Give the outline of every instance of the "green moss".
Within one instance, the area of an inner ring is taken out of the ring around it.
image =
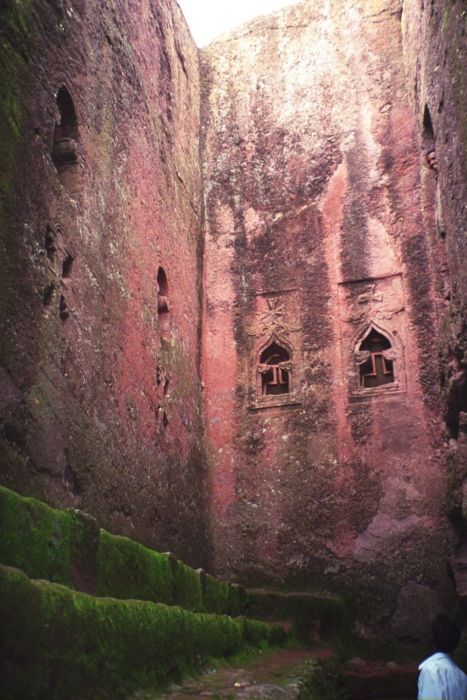
[[[250,590],[248,593],[250,601],[252,616],[268,620],[290,620],[293,624],[293,631],[296,637],[305,642],[311,641],[317,631],[326,635],[338,630],[344,630],[348,628],[349,620],[346,608],[343,599],[338,596],[333,596],[324,594],[302,593],[282,593],[259,590]]]
[[[259,645],[264,639],[270,646],[281,646],[286,640],[287,636],[282,625],[276,624],[270,624],[260,621],[244,617],[245,618],[238,618],[243,620],[243,636],[247,643],[254,645]]]
[[[6,662],[0,671],[0,684],[3,698],[29,700],[45,697],[49,700],[121,698],[136,688],[159,687],[169,679],[178,678],[210,657],[226,657],[239,652],[245,643],[245,622],[227,617],[194,612],[143,601],[124,601],[106,598],[97,598],[71,590],[61,585],[40,581],[30,581],[21,571],[0,566],[0,612],[2,619],[0,641]],[[258,623],[252,635],[250,626],[248,642],[275,639],[277,633],[270,626]]]
[[[27,36],[29,32],[29,18],[31,11],[32,4],[31,0],[6,0],[0,9],[0,19],[3,25],[8,27],[18,34]]]
[[[100,529],[95,519],[79,511],[62,511],[53,509],[33,498],[25,498],[6,488],[0,486],[0,562],[21,569],[34,578],[43,578],[103,596],[110,596],[121,599],[137,599],[177,605],[192,610],[237,616],[244,612],[247,600],[243,587],[228,584],[194,570],[172,556],[159,553],[125,537],[117,536]]]
[[[171,558],[174,589],[174,603],[189,610],[200,611],[204,610],[202,587],[200,574],[196,571],[175,558]]]
[[[97,561],[97,586],[96,591],[98,595],[120,598],[133,598],[170,604],[174,602],[174,585],[172,569],[168,556],[149,549],[138,543],[127,538],[113,535],[101,529]]]
[[[306,664],[300,684],[299,693],[299,700],[348,700],[350,696],[345,688],[338,663],[333,660],[322,662],[317,659],[312,659]]]
[[[206,574],[204,588],[204,606],[207,611],[219,614],[230,614],[230,608],[229,601],[231,593],[230,592],[230,586],[208,574]]]
[[[89,570],[92,565],[90,555],[95,537],[92,524],[79,513],[55,510],[32,498],[24,498],[4,487],[0,487],[0,561],[5,564],[18,567],[34,578],[42,578],[71,585],[74,571],[84,566]]]
[[[241,586],[224,582],[206,573],[204,577],[203,595],[204,597],[204,606],[206,611],[213,612],[219,614],[227,614],[236,617],[244,614],[248,603],[248,597],[245,589]]]
[[[228,608],[229,614],[235,617],[244,614],[249,604],[249,598],[247,593],[243,586],[233,584],[229,584],[229,593]]]
[[[6,192],[12,185],[12,175],[24,129],[25,111],[22,96],[26,89],[26,79],[27,67],[21,47],[27,38],[28,30],[28,22],[31,11],[31,0],[8,0],[0,7],[0,24],[2,31],[0,38],[0,68],[2,76],[0,83],[0,188]]]

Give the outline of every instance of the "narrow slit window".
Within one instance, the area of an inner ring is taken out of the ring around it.
[[[435,135],[432,121],[429,109],[427,105],[425,105],[423,117],[423,134],[424,138],[430,140],[435,141]]]
[[[70,253],[66,253],[63,261],[62,268],[62,278],[69,278],[71,275],[74,260]]]
[[[59,311],[60,320],[65,321],[69,318],[70,312],[64,296],[60,294]]]
[[[157,276],[158,294],[158,313],[160,314],[169,313],[169,309],[168,292],[169,294],[167,277],[162,267],[159,267]]]
[[[169,301],[169,288],[166,274],[163,268],[159,267],[157,275],[157,285],[158,289],[157,300],[157,309],[159,326],[162,338],[167,336],[170,330],[169,319],[170,308]]]
[[[49,306],[52,302],[54,297],[55,291],[55,287],[53,283],[51,283],[44,289],[43,298],[43,302],[44,306]]]
[[[47,256],[48,259],[52,262],[54,261],[57,250],[56,240],[56,236],[54,231],[50,225],[47,225],[44,240],[44,244]]]

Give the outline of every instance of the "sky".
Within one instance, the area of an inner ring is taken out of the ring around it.
[[[197,45],[201,47],[206,45],[217,36],[259,15],[268,14],[287,5],[292,4],[295,0],[178,0]]]

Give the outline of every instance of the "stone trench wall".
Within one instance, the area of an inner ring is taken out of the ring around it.
[[[93,3],[88,0],[5,0],[0,10],[0,482],[57,506],[87,509],[106,527],[241,582],[341,590],[363,621],[387,620],[394,632],[423,636],[426,621],[438,607],[454,601],[447,561],[455,546],[462,566],[463,486],[465,463],[465,279],[465,80],[465,11],[461,0],[318,0],[309,0],[253,22],[213,43],[199,55],[176,3],[171,0]],[[361,387],[361,346],[371,329],[387,338],[395,380],[375,390]],[[262,394],[267,356],[278,352],[289,384],[286,394]],[[424,153],[436,144],[438,175],[428,167]]]
[[[170,0],[137,0],[116,2],[7,0],[0,9],[1,42],[0,141],[2,145],[0,193],[1,234],[0,421],[1,483],[44,499],[53,505],[77,507],[96,515],[107,528],[139,539],[148,545],[170,549],[196,565],[206,563],[207,537],[204,466],[201,423],[199,367],[201,177],[199,163],[199,56],[178,5]],[[62,109],[61,133],[54,131]],[[169,291],[159,273],[160,265],[165,273]],[[55,137],[74,139],[55,144]],[[68,104],[72,98],[77,120]]]
[[[453,592],[447,562],[454,539],[445,515],[446,502],[445,457],[438,361],[437,317],[442,295],[428,220],[435,219],[435,201],[427,201],[426,185],[420,174],[420,131],[404,70],[401,23],[402,7],[396,0],[325,0],[301,3],[246,25],[202,50],[204,163],[206,211],[204,371],[215,566],[223,575],[259,583],[332,587],[346,592],[363,620],[387,619],[395,632],[424,635],[426,623],[438,606],[451,603]],[[371,327],[384,335],[391,343],[395,381],[375,390],[360,387],[357,351]],[[289,393],[263,396],[260,370],[272,341],[286,352],[281,359],[289,362]]]
[[[467,6],[459,0],[425,4],[419,0],[405,0],[403,21],[405,62],[408,76],[408,86],[417,121],[421,156],[422,185],[426,204],[425,215],[434,213],[431,204],[435,200],[435,218],[427,221],[426,229],[432,249],[438,288],[438,308],[440,335],[441,380],[444,400],[444,412],[449,440],[448,461],[450,492],[447,511],[457,533],[454,569],[458,595],[465,600],[467,593],[466,563],[467,559],[466,529],[467,509],[465,500],[467,468],[467,248],[467,89],[465,77],[467,68]],[[425,153],[428,148],[436,148],[438,174],[426,168]],[[424,121],[427,111],[430,116],[432,133],[427,135]]]

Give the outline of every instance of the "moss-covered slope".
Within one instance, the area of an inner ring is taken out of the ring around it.
[[[20,569],[33,578],[41,578],[101,596],[110,596],[121,599],[136,599],[176,605],[190,610],[211,612],[219,614],[239,615],[244,612],[247,601],[245,591],[241,587],[228,584],[202,572],[196,571],[171,555],[159,553],[127,538],[113,535],[99,528],[97,521],[86,514],[74,510],[62,511],[53,509],[33,498],[25,498],[6,488],[0,486],[0,562]]]
[[[285,635],[281,627],[255,621],[191,612],[175,606],[167,606],[146,601],[98,598],[44,581],[32,581],[24,573],[10,567],[0,566],[0,614],[2,622],[0,632],[0,685],[4,700],[36,700],[42,696],[50,700],[95,700],[125,697],[132,689],[159,685],[200,665],[209,657],[226,657],[240,650],[246,644],[268,643],[277,644],[284,641]]]

